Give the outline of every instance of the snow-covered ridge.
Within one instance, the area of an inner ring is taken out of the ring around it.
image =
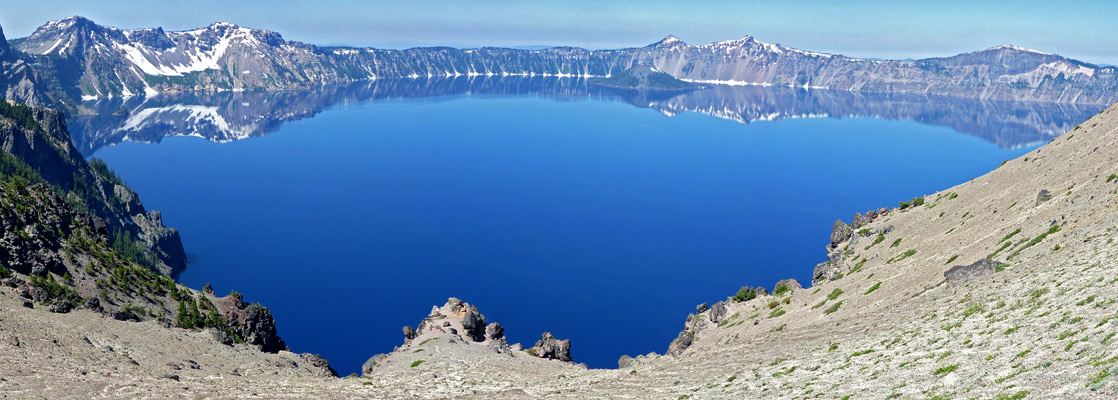
[[[258,49],[261,43],[257,38],[258,32],[226,22],[215,22],[207,27],[192,30],[164,33],[160,28],[144,28],[125,30],[109,27],[101,27],[88,34],[88,39],[95,41],[94,48],[115,50],[136,72],[152,76],[181,76],[195,72],[222,68],[222,60],[232,46],[240,50]],[[44,42],[30,49],[32,53],[45,54],[64,51],[77,36],[85,33],[72,29],[78,21],[89,21],[79,17],[71,17],[50,22],[36,30],[28,40],[49,40],[52,44],[48,45]],[[161,37],[174,45],[169,48],[154,48],[142,43],[140,37],[155,38]]]
[[[1013,50],[1038,54],[1047,55],[1053,55],[1055,54],[1043,52],[1027,48],[1013,45],[1002,45],[998,46],[992,47],[985,51],[996,50]]]

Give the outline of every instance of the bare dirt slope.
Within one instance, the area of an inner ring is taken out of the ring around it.
[[[0,297],[0,395],[12,398],[44,397],[339,398],[782,398],[914,398],[1044,399],[1049,398],[1118,398],[1118,262],[1118,166],[1118,107],[1111,107],[1058,139],[979,178],[924,198],[923,204],[893,210],[840,237],[834,248],[834,280],[821,280],[814,287],[721,304],[717,316],[709,309],[689,319],[683,327],[695,339],[676,356],[645,356],[618,370],[588,370],[570,363],[538,358],[525,351],[498,349],[464,340],[461,332],[426,332],[380,360],[367,376],[337,379],[314,377],[299,355],[259,353],[243,345],[218,345],[207,333],[110,320],[84,310],[62,315],[21,307],[11,292]],[[964,282],[946,283],[944,273],[956,265],[968,265],[988,257],[1006,265],[975,268],[990,273]]]

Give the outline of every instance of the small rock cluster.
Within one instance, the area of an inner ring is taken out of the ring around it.
[[[841,263],[843,259],[843,251],[839,245],[859,236],[866,237],[876,234],[887,234],[893,230],[891,226],[880,229],[876,232],[864,231],[858,233],[859,229],[880,217],[887,216],[891,210],[884,208],[876,210],[869,210],[865,214],[855,213],[852,219],[853,224],[848,224],[841,220],[836,220],[833,226],[830,241],[826,248],[828,255],[828,261],[815,265],[812,282],[814,286],[818,282],[834,280],[841,276]]]
[[[571,340],[558,340],[549,332],[543,333],[540,340],[532,347],[525,350],[521,344],[509,344],[505,335],[503,326],[495,322],[487,323],[485,316],[478,311],[477,307],[456,298],[451,298],[441,307],[433,305],[429,314],[416,327],[406,326],[402,329],[405,339],[404,344],[393,351],[412,351],[412,345],[416,343],[421,344],[433,338],[450,336],[449,343],[457,343],[486,346],[496,353],[509,353],[515,351],[522,351],[537,357],[567,362],[571,362]],[[378,354],[369,359],[362,368],[363,375],[368,375],[374,372],[378,366],[390,358],[385,354]]]

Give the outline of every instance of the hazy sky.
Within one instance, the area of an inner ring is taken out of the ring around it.
[[[129,28],[161,26],[168,30],[186,30],[221,20],[244,26],[278,31],[288,39],[320,44],[340,44],[394,48],[439,45],[460,47],[493,46],[572,45],[595,49],[643,46],[672,33],[690,44],[706,43],[751,35],[762,41],[799,48],[862,57],[901,58],[950,55],[1009,43],[1097,63],[1118,64],[1118,22],[1118,0],[1061,2],[1024,0],[1008,1],[965,0],[911,1],[811,1],[791,0],[761,1],[637,1],[577,0],[552,1],[458,0],[366,1],[344,0],[289,1],[180,0],[176,1],[120,0],[0,0],[0,23],[9,37],[24,37],[46,21],[73,15],[83,15],[101,24]]]

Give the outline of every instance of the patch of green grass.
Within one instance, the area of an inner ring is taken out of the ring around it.
[[[888,247],[893,248],[899,246],[902,240],[902,238],[899,238],[892,242],[892,244]]]
[[[915,249],[909,249],[895,257],[890,259],[886,261],[886,264],[890,264],[894,262],[898,262],[903,260],[917,253]]]
[[[839,301],[824,311],[826,315],[827,314],[830,314],[836,312],[841,306],[843,302]]]
[[[849,274],[853,274],[860,271],[868,259],[864,258],[859,262],[855,265],[855,266],[849,273]]]
[[[879,289],[882,283],[883,282],[879,281],[878,282],[871,286],[863,295],[867,295]]]
[[[837,288],[827,295],[827,299],[830,300],[834,300],[838,298],[843,293],[842,289],[838,288]]]
[[[416,360],[409,366],[412,368],[414,368],[424,363],[426,361],[424,360]]]
[[[959,254],[956,254],[952,256],[943,264],[946,265],[947,265],[957,259],[958,255]]]
[[[1021,228],[1017,228],[1017,229],[1003,237],[998,243],[1004,242],[1008,240],[1017,234],[1021,232]]]
[[[950,373],[954,371],[958,368],[958,365],[951,365],[942,367],[936,369],[933,373],[934,376],[944,375]]]
[[[1059,225],[1052,225],[1047,231],[1041,234],[1029,241],[1011,255],[1006,258],[1010,259],[1019,254],[1024,250],[1037,244],[1044,240],[1048,235],[1053,234],[1058,232],[1063,228]]]
[[[986,258],[988,259],[992,259],[999,253],[1009,247],[1012,243],[1013,242],[1004,242],[1000,247],[993,252],[987,255]]]
[[[870,354],[875,352],[875,350],[873,349],[865,349],[851,354],[847,359],[857,357],[864,355]]]
[[[883,233],[879,233],[878,235],[872,243],[864,248],[864,250],[868,250],[874,246],[884,241],[885,240],[885,236]]]
[[[1000,394],[993,399],[996,400],[1019,400],[1023,399],[1031,393],[1030,391],[1026,390],[1021,390],[1012,395]]]
[[[1077,306],[1083,306],[1092,303],[1095,299],[1095,297],[1096,296],[1092,295],[1076,303]]]
[[[778,307],[774,309],[769,313],[769,318],[775,318],[785,314],[785,312],[782,308]]]

